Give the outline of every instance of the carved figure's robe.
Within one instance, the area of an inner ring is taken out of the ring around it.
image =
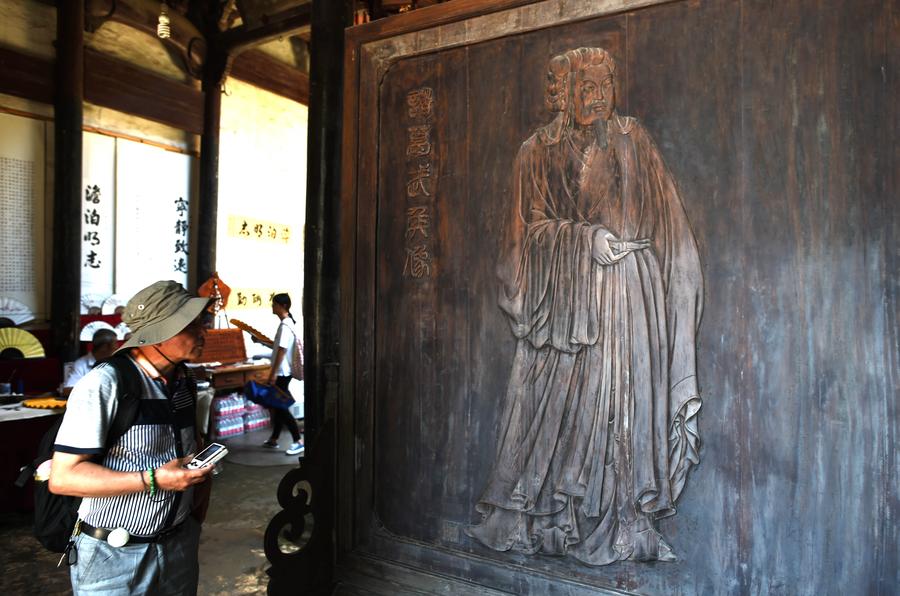
[[[698,462],[699,437],[696,416],[701,405],[695,371],[695,335],[702,311],[702,280],[697,248],[672,177],[652,139],[635,119],[612,115],[605,141],[599,136],[585,153],[572,142],[563,115],[521,145],[515,164],[514,198],[498,270],[501,283],[500,303],[518,343],[508,386],[494,469],[477,507],[484,519],[466,532],[494,549],[571,555],[593,566],[628,558],[643,560],[675,558],[653,525],[655,519],[672,515],[690,467]],[[592,242],[597,228],[623,242],[649,239],[651,247],[634,251],[615,264],[604,266],[592,259]]]

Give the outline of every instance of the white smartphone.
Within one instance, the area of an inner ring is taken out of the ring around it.
[[[188,469],[199,469],[213,465],[224,457],[228,453],[228,449],[223,445],[216,443],[211,443],[191,460],[192,461],[185,467]]]

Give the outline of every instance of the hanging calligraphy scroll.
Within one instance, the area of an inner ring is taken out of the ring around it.
[[[193,157],[126,140],[119,139],[116,164],[117,198],[116,223],[116,293],[130,295],[155,280],[172,279],[187,286],[188,278],[190,212],[190,173]]]
[[[83,139],[81,246],[81,293],[108,296],[113,293],[113,280],[115,260],[115,163],[116,139],[109,136],[86,132]]]
[[[39,319],[46,315],[45,286],[44,182],[45,158],[45,123],[41,121],[0,113],[0,263],[0,296],[22,303]]]

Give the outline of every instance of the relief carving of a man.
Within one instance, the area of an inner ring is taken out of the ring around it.
[[[675,554],[657,530],[656,520],[673,514],[690,468],[699,461],[698,413],[701,403],[696,375],[695,342],[702,309],[703,283],[697,247],[673,178],[649,134],[637,120],[615,112],[615,62],[603,48],[581,48],[553,57],[548,70],[547,105],[558,116],[523,142],[515,161],[513,193],[498,269],[501,285],[499,303],[518,342],[503,411],[494,468],[476,508],[484,518],[466,532],[492,549],[571,556],[593,566],[621,560],[675,560]]]

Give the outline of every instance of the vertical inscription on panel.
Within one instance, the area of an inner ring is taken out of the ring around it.
[[[431,200],[434,194],[433,169],[433,160],[435,156],[433,137],[434,105],[434,96],[433,89],[429,87],[421,87],[409,91],[406,96],[408,124],[406,128],[406,191],[407,207],[405,211],[406,221],[404,239],[405,258],[403,276],[418,279],[430,278],[433,274],[433,240],[430,231],[432,220],[432,207]]]

